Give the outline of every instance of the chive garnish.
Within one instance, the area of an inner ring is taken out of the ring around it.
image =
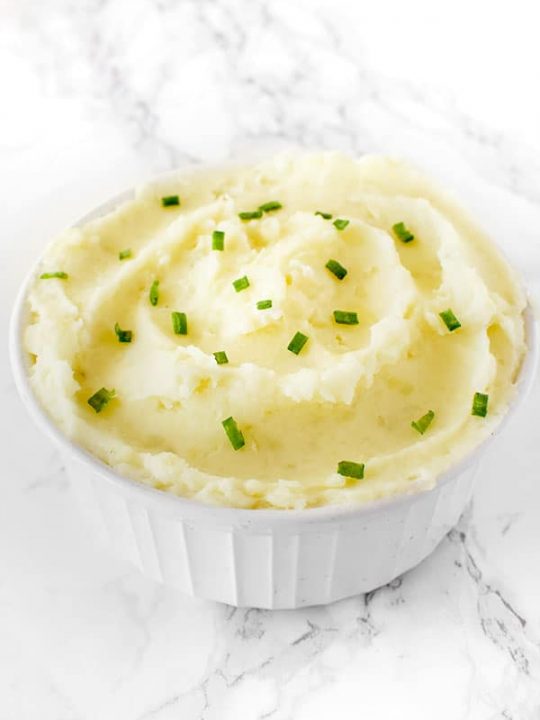
[[[227,355],[225,351],[218,351],[213,353],[215,359],[217,364],[219,365],[223,364],[227,364],[229,361]]]
[[[489,395],[477,392],[474,394],[471,415],[481,417],[486,417],[487,413]]]
[[[236,292],[239,292],[245,289],[250,286],[249,280],[246,275],[232,282],[234,288]]]
[[[272,307],[272,301],[271,299],[267,299],[265,300],[257,301],[256,306],[258,310],[263,310],[268,309]]]
[[[411,422],[411,426],[418,432],[423,435],[430,425],[433,420],[435,415],[433,411],[430,409],[427,413],[417,420]]]
[[[87,401],[90,406],[94,409],[96,413],[100,413],[116,395],[116,391],[114,389],[108,390],[104,387],[95,392]]]
[[[282,204],[278,201],[270,201],[268,202],[263,204],[259,206],[259,210],[260,210],[266,213],[269,212],[280,209],[282,208]]]
[[[241,219],[245,221],[248,220],[261,218],[263,213],[262,209],[258,209],[254,211],[245,211],[241,212],[238,214],[240,218]]]
[[[130,248],[126,248],[126,249],[120,251],[118,256],[120,261],[131,257],[132,256],[132,252]]]
[[[342,266],[338,261],[331,259],[324,266],[331,272],[341,281],[348,273],[347,269]]]
[[[320,211],[316,211],[314,214],[322,217],[323,219],[328,220],[332,219],[332,214],[330,213]]]
[[[154,280],[150,288],[149,294],[149,298],[151,305],[156,306],[159,300],[159,280]]]
[[[122,330],[116,321],[114,328],[117,337],[120,343],[131,343],[133,335],[133,332],[130,330]]]
[[[40,279],[54,279],[52,278],[61,279],[68,279],[68,274],[63,271],[57,271],[55,272],[47,272],[43,273],[40,275]]]
[[[440,312],[439,315],[443,321],[450,332],[451,332],[461,327],[461,324],[454,314],[450,308],[445,311]]]
[[[309,338],[301,332],[297,332],[292,339],[289,344],[287,349],[293,353],[297,355],[299,354],[307,342]]]
[[[339,324],[351,325],[355,325],[359,323],[358,316],[356,312],[352,311],[346,311],[334,310],[333,314],[335,322]]]
[[[347,227],[350,221],[346,219],[337,218],[333,223],[337,230],[341,231]]]
[[[224,231],[214,230],[212,236],[212,250],[223,251],[224,249],[224,241],[225,235]]]
[[[178,195],[172,195],[168,196],[162,197],[161,201],[162,207],[166,207],[179,206],[180,204],[180,199]]]
[[[172,324],[174,333],[180,335],[188,335],[188,330],[187,317],[185,313],[181,312],[173,311],[171,315]]]
[[[238,450],[244,446],[245,442],[244,437],[237,424],[232,416],[222,421],[222,425],[234,450]]]
[[[413,240],[415,236],[409,231],[403,222],[400,222],[393,225],[392,229],[397,238],[403,242],[407,243]]]
[[[363,463],[358,463],[350,461],[339,461],[337,471],[341,475],[347,477],[357,479],[363,479],[365,466]]]

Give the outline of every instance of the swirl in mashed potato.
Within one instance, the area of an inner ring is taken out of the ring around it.
[[[33,390],[54,421],[70,437],[121,474],[164,490],[210,503],[249,508],[299,508],[330,504],[355,504],[392,494],[430,488],[439,475],[491,432],[507,410],[525,350],[523,312],[526,300],[509,266],[466,215],[416,171],[396,160],[370,156],[355,160],[332,153],[278,157],[255,166],[180,174],[145,188],[113,212],[63,234],[46,252],[39,272],[62,270],[68,278],[36,279],[29,293],[29,322],[25,335]],[[116,396],[98,415],[87,400],[100,387],[115,388]],[[232,415],[245,438],[245,446],[235,452],[221,423]],[[341,460],[365,464],[364,479],[345,478],[336,471]],[[489,395],[488,417],[473,417],[470,404],[476,391]],[[283,206],[249,221],[238,215],[275,199]],[[358,325],[336,324],[333,315],[334,309],[358,313]],[[171,312],[186,313],[188,334],[173,333]],[[438,314],[450,308],[462,326],[451,333]],[[310,338],[298,355],[286,349],[297,331]],[[422,435],[410,425],[431,409],[435,418]],[[333,258],[348,270],[342,281],[324,266]],[[391,229],[401,221],[415,238],[403,243]],[[133,332],[131,343],[119,343],[114,323]],[[224,231],[224,251],[211,249],[214,229]],[[179,194],[181,205],[162,207],[161,197]],[[149,303],[149,287],[159,280],[158,304]],[[232,282],[247,275],[250,286],[237,293]],[[213,353],[225,350],[229,363],[218,365]],[[350,221],[341,231],[332,223],[336,217]],[[272,308],[257,309],[258,300],[272,299]],[[131,256],[120,261],[118,252],[130,247]],[[332,213],[332,220],[314,213]]]

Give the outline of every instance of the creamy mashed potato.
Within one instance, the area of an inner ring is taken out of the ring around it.
[[[29,293],[29,320],[25,335],[32,387],[47,412],[67,435],[123,475],[176,494],[216,504],[252,508],[300,508],[331,504],[353,504],[392,494],[432,487],[437,476],[490,433],[506,412],[525,350],[523,312],[526,302],[515,277],[494,246],[457,207],[412,168],[392,159],[368,156],[356,161],[331,152],[313,155],[282,156],[255,166],[179,175],[143,189],[112,213],[63,234],[46,252],[39,273],[65,273],[59,277],[36,278]],[[231,416],[245,444],[236,451],[221,422]],[[489,396],[486,417],[471,414],[475,392]],[[87,403],[103,387],[116,393],[108,403]],[[297,353],[287,349],[296,332],[309,338]],[[336,323],[335,310],[347,312],[350,324]],[[235,289],[233,282],[246,276],[249,286]],[[258,211],[259,206],[276,201],[282,207]],[[213,353],[224,352],[229,362],[218,363]],[[238,213],[253,212],[261,216],[243,220]]]

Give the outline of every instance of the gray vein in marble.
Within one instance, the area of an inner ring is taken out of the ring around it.
[[[23,492],[33,492],[45,489],[49,490],[52,489],[59,492],[63,492],[67,490],[69,486],[69,482],[66,474],[66,470],[58,452],[54,451],[44,463],[46,469],[37,473],[35,477],[29,482],[23,485]]]
[[[162,711],[177,705],[180,713],[188,699],[192,705],[195,696],[199,698],[198,704],[202,706],[200,720],[208,720],[216,708],[220,706],[220,698],[248,677],[272,680],[278,698],[275,707],[264,712],[260,718],[274,717],[280,708],[280,694],[306,666],[310,666],[327,649],[335,642],[344,639],[355,644],[361,639],[360,646],[369,644],[380,634],[372,616],[372,607],[379,596],[388,593],[398,593],[402,586],[402,579],[396,579],[389,585],[362,596],[343,601],[341,605],[345,610],[345,625],[338,627],[332,623],[332,608],[318,607],[296,612],[274,612],[256,609],[216,608],[218,628],[217,643],[206,673],[199,683],[185,693],[175,693],[139,716],[137,720],[158,719]],[[287,627],[288,643],[276,650],[275,631]],[[332,682],[332,675],[322,673],[319,686]]]
[[[370,149],[383,149],[371,130],[362,120],[365,103],[372,103],[402,125],[417,126],[410,113],[401,109],[402,96],[422,110],[426,108],[444,122],[447,140],[483,154],[497,169],[497,176],[485,178],[536,204],[540,203],[539,185],[531,182],[531,172],[523,173],[522,163],[516,164],[516,152],[536,176],[540,177],[540,168],[526,147],[498,132],[491,131],[459,109],[452,94],[421,87],[412,81],[385,78],[363,58],[352,57],[348,49],[346,29],[333,17],[324,17],[315,9],[305,14],[317,24],[317,42],[288,27],[272,3],[252,2],[247,13],[243,4],[191,0],[155,3],[150,13],[161,21],[160,41],[154,61],[160,69],[157,80],[144,87],[137,87],[135,74],[123,54],[126,48],[114,45],[104,31],[107,14],[115,5],[109,0],[91,0],[65,14],[63,22],[69,35],[76,38],[81,50],[76,62],[83,63],[92,96],[106,101],[114,118],[130,137],[134,148],[151,158],[156,167],[166,168],[193,163],[201,159],[199,154],[186,147],[181,137],[164,133],[160,104],[163,91],[177,83],[172,43],[168,42],[168,25],[178,23],[178,9],[189,13],[193,35],[197,37],[202,52],[215,51],[220,61],[211,65],[221,76],[225,113],[234,119],[233,149],[247,142],[273,138],[302,146],[336,146],[357,153]],[[37,69],[47,84],[53,84],[60,93],[82,92],[69,68],[75,51],[61,40],[61,29],[42,14],[35,18],[28,12],[22,14],[21,23],[41,50],[41,61]],[[292,67],[284,79],[270,72],[263,77],[251,71],[247,46],[250,27],[264,28],[264,36],[278,38]],[[349,67],[354,79],[346,98],[325,103],[326,87],[317,84],[320,59],[316,52],[320,46]],[[264,107],[254,125],[244,111],[251,105]]]
[[[103,588],[105,592],[112,592],[119,601],[124,609],[124,616],[129,618],[138,637],[130,664],[124,668],[117,682],[119,687],[126,682],[141,665],[152,642],[151,623],[163,599],[164,592],[162,586],[156,585],[151,595],[150,602],[147,602],[134,591],[129,588],[131,576],[125,575],[117,578],[106,584]]]
[[[464,566],[470,578],[476,586],[478,618],[483,633],[492,643],[507,654],[519,672],[530,675],[532,665],[540,683],[540,641],[529,633],[526,619],[517,610],[507,596],[506,592],[486,580],[478,558],[478,547],[476,542],[472,541],[467,526],[470,521],[470,509],[462,519],[458,527],[450,531],[448,541],[460,545],[465,559]]]
[[[522,512],[516,512],[512,513],[505,513],[498,516],[497,519],[498,522],[501,526],[500,532],[503,536],[507,534],[519,521],[523,514]]]
[[[176,694],[164,700],[157,705],[145,711],[140,715],[136,716],[136,720],[149,720],[158,717],[161,712],[175,705],[179,702],[181,696],[178,694]]]

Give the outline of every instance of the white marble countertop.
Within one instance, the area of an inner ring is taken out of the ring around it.
[[[342,149],[351,152],[384,151],[408,156],[443,180],[474,211],[522,272],[534,296],[540,289],[540,148],[539,49],[531,2],[514,1],[510,20],[507,3],[380,2],[375,5],[343,0],[119,0],[4,1],[0,11],[0,71],[3,101],[0,116],[0,187],[2,194],[0,321],[5,336],[12,299],[27,267],[50,237],[104,198],[159,171],[189,162],[228,158],[246,150],[296,145]],[[4,342],[0,351],[0,413],[3,466],[0,490],[0,719],[5,720],[315,720],[329,717],[414,720],[532,720],[540,718],[540,442],[540,385],[485,462],[471,508],[427,562],[385,588],[326,607],[290,612],[239,610],[187,598],[144,579],[97,544],[77,514],[58,454],[31,424],[15,394]]]

